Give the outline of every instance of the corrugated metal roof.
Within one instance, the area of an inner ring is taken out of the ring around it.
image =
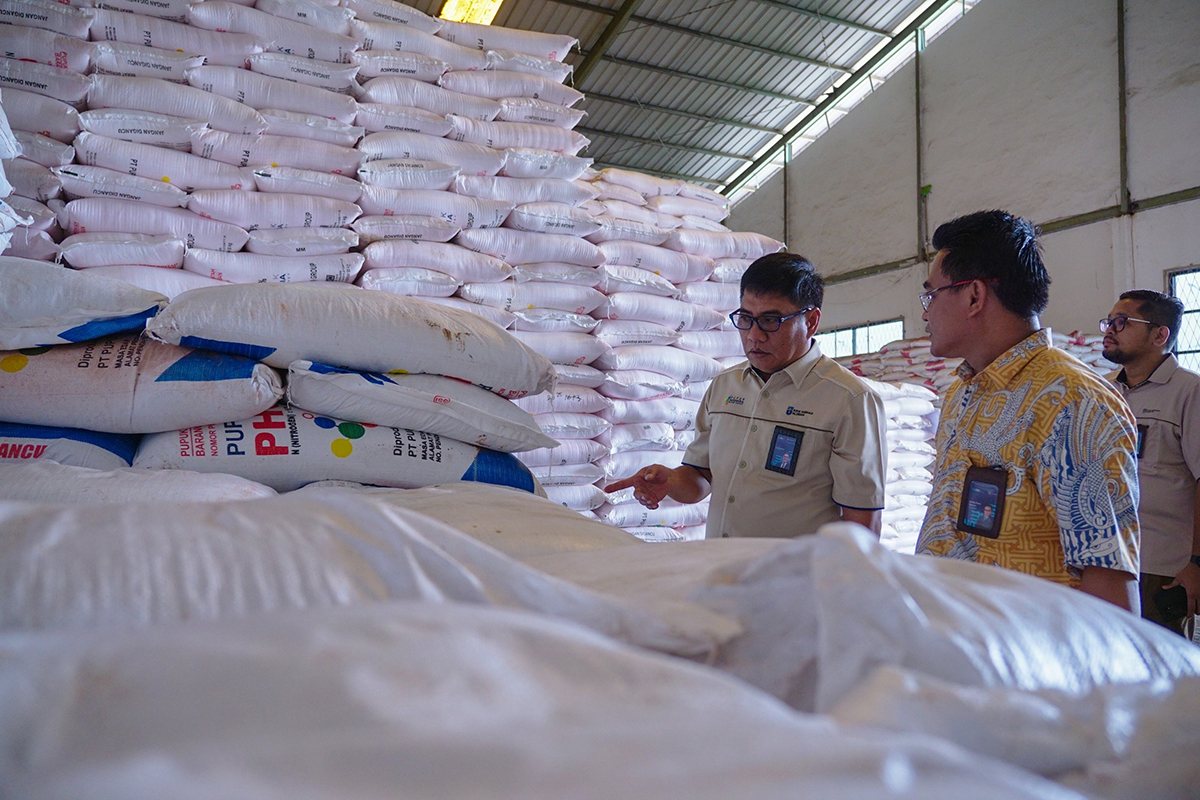
[[[917,13],[946,0],[628,0],[636,6],[592,68],[575,81],[586,97],[579,106],[589,113],[580,128],[593,142],[583,154],[602,164],[666,175],[683,175],[721,189],[735,177],[744,181],[747,167],[769,148],[782,146],[784,135],[800,121],[815,116],[814,104],[835,101],[848,86],[847,77]],[[581,53],[573,52],[566,60],[579,67],[617,17],[627,0],[505,0],[493,24],[520,29],[566,34],[579,38]],[[439,12],[443,0],[416,0],[410,4],[433,16]]]

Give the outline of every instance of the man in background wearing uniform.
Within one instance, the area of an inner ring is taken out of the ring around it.
[[[1006,567],[1077,588],[1130,610],[1138,609],[1138,525],[1134,419],[1113,387],[1077,359],[1054,347],[1039,318],[1048,301],[1049,281],[1031,222],[1000,211],[984,211],[940,225],[932,238],[936,254],[921,298],[933,356],[965,359],[944,400],[938,430],[934,485],[916,552]]]
[[[607,487],[610,492],[633,486],[636,499],[653,510],[666,498],[693,504],[711,495],[706,538],[751,537],[790,537],[815,531],[821,524],[842,520],[857,522],[879,534],[886,472],[885,418],[881,399],[860,379],[822,354],[813,337],[819,325],[824,284],[811,263],[796,254],[776,253],[756,260],[741,278],[741,307],[729,316],[739,330],[747,362],[725,370],[712,381],[696,417],[697,436],[677,469],[655,464]]]
[[[1140,492],[1142,616],[1187,636],[1200,607],[1200,520],[1195,512],[1200,503],[1200,374],[1181,367],[1173,353],[1185,310],[1181,300],[1156,291],[1138,290],[1123,293],[1107,318],[1099,323],[1104,335],[1103,356],[1124,368],[1110,376],[1136,416],[1138,434],[1137,449]]]

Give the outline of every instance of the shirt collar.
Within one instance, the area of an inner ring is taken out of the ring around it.
[[[794,385],[798,386],[815,366],[822,356],[819,346],[815,338],[810,340],[810,347],[807,353],[796,361],[774,374],[785,373]],[[748,361],[743,369],[743,377],[753,375],[757,376]]]
[[[975,373],[965,361],[957,369],[957,376],[965,382],[976,380],[981,384],[985,383],[1003,386],[1010,384],[1032,359],[1051,346],[1052,336],[1049,327],[1036,331],[1007,350],[979,373]]]
[[[1136,387],[1128,385],[1126,373],[1124,368],[1121,369],[1117,376],[1118,381],[1129,389],[1137,388],[1147,383],[1165,384],[1169,382],[1171,378],[1179,367],[1178,361],[1174,354],[1168,354],[1166,358],[1151,374],[1148,378]]]

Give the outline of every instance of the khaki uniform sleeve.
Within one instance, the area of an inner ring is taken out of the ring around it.
[[[836,424],[829,466],[833,481],[832,500],[840,506],[857,509],[878,510],[884,508],[886,470],[885,415],[883,402],[875,392],[868,390],[847,399],[846,408]]]

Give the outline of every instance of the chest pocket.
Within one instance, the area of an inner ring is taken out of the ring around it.
[[[1183,463],[1181,447],[1179,441],[1178,429],[1169,422],[1154,419],[1138,424],[1138,473],[1144,475],[1154,475]]]

